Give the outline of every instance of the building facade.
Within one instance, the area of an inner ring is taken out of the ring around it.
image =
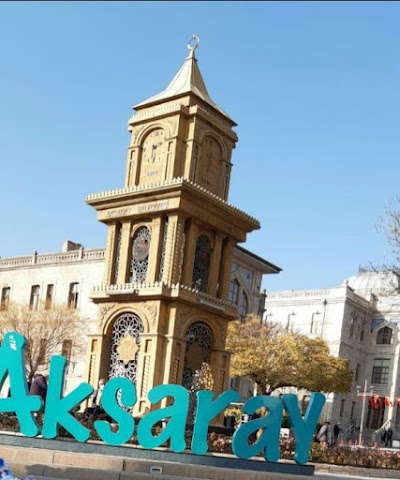
[[[367,391],[363,429],[370,434],[384,426],[389,426],[400,433],[400,383],[399,366],[400,338],[399,334],[400,310],[399,277],[390,272],[363,272],[344,281],[341,285],[332,288],[316,290],[269,292],[266,297],[264,319],[281,323],[287,328],[312,337],[322,337],[328,344],[332,354],[349,360],[353,375],[351,391],[345,395],[329,394],[323,415],[334,423],[340,422],[345,430],[351,432],[360,428],[363,399],[358,393],[363,393],[366,384]]]

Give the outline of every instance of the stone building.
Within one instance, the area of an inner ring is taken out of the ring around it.
[[[391,272],[363,272],[346,280],[340,285],[332,288],[313,290],[270,292],[266,296],[264,319],[276,321],[287,327],[311,337],[321,337],[327,341],[332,354],[349,360],[353,375],[352,390],[346,395],[329,394],[323,415],[334,423],[340,422],[349,435],[360,428],[363,397],[357,395],[357,387],[363,393],[366,381],[367,391],[363,429],[368,435],[384,426],[389,425],[400,432],[400,378],[399,365],[400,337],[399,333],[400,311],[399,277]]]
[[[265,295],[261,292],[262,274],[279,273],[279,268],[238,245],[246,240],[247,234],[260,227],[257,220],[228,203],[232,151],[237,141],[234,121],[210,98],[195,58],[196,38],[184,63],[165,91],[135,106],[136,112],[129,121],[131,140],[128,148],[125,185],[119,189],[88,195],[86,202],[98,211],[98,220],[107,225],[106,249],[85,250],[80,244],[65,242],[62,254],[41,254],[0,260],[0,287],[2,294],[2,309],[11,300],[18,303],[48,300],[68,303],[71,308],[78,308],[87,328],[87,359],[79,358],[69,371],[67,389],[84,379],[95,385],[101,377],[125,376],[135,382],[138,398],[134,413],[140,415],[152,408],[147,399],[147,392],[157,384],[177,383],[190,388],[193,375],[205,361],[210,364],[214,381],[213,389],[217,395],[228,387],[230,353],[224,349],[228,322],[251,312],[262,314]]]

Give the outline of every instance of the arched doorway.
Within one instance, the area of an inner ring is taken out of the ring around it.
[[[201,388],[199,381],[200,372],[204,372],[204,366],[209,366],[213,338],[211,328],[206,324],[202,322],[197,322],[190,325],[185,333],[186,346],[182,384],[190,392],[189,403],[188,423],[192,423],[194,418],[194,414],[196,403],[196,399],[195,395],[197,390]]]

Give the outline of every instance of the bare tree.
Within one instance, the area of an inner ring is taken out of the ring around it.
[[[377,226],[378,231],[382,232],[385,236],[389,244],[392,248],[392,252],[394,257],[394,263],[390,269],[394,270],[396,274],[400,274],[400,198],[397,194],[396,197],[392,199],[386,207],[384,213],[381,217]]]
[[[385,257],[381,265],[371,262],[366,266],[359,266],[359,273],[364,273],[373,272],[383,274],[381,279],[382,287],[379,293],[381,296],[397,294],[400,289],[400,284],[399,280],[400,274],[400,196],[396,195],[386,206],[384,212],[380,217],[376,225],[376,229],[379,233],[383,234],[392,249],[391,254],[388,259]]]
[[[83,351],[84,347],[84,331],[83,322],[75,310],[61,305],[57,305],[47,310],[40,304],[37,309],[33,309],[28,305],[22,305],[10,303],[7,308],[0,310],[0,333],[2,338],[7,331],[13,331],[21,334],[27,339],[26,358],[26,365],[29,382],[39,369],[46,369],[53,354],[61,354],[69,360]]]

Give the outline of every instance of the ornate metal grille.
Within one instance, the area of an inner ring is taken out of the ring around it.
[[[209,238],[205,235],[200,235],[197,240],[196,246],[194,263],[192,279],[192,287],[204,292],[207,290],[209,269],[211,254],[211,247]]]
[[[150,230],[144,226],[137,230],[132,240],[132,252],[131,256],[130,279],[129,279],[131,283],[138,283],[145,282],[148,268],[149,258],[149,253],[151,238]]]
[[[120,258],[121,245],[122,233],[122,226],[119,222],[117,225],[117,236],[116,255],[115,259],[114,278],[114,284],[118,284],[118,277]]]
[[[137,360],[138,352],[132,352],[133,357],[126,365],[120,357],[118,350],[121,341],[129,336],[135,340],[137,346],[139,347],[140,343],[140,335],[144,330],[142,321],[137,315],[130,313],[124,313],[115,322],[113,328],[110,355],[109,378],[120,377],[124,377],[136,384],[137,372]]]
[[[212,333],[209,326],[201,322],[197,322],[191,325],[190,325],[186,333],[186,349],[183,373],[183,386],[188,389],[191,388],[193,381],[192,375],[196,373],[196,370],[200,369],[202,362],[209,363],[211,347],[212,345]],[[190,349],[196,348],[200,354],[200,358],[198,358],[198,365],[197,365],[190,361]]]
[[[159,280],[161,283],[163,276],[165,259],[168,230],[168,220],[164,221],[163,237],[160,262],[159,275]]]

